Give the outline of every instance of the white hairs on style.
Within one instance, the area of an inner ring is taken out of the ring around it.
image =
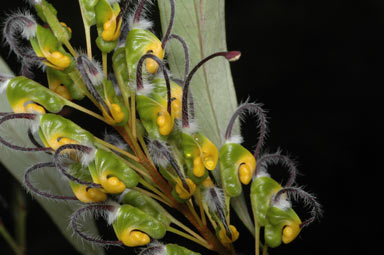
[[[225,143],[234,143],[239,144],[243,143],[243,137],[240,135],[232,135],[230,138],[225,141]]]
[[[147,247],[140,248],[138,255],[166,255],[167,253],[166,246],[160,242],[156,240],[153,240],[153,241],[146,246]]]
[[[119,136],[115,134],[110,133],[109,134],[107,130],[105,130],[103,138],[105,139],[103,140],[109,143],[114,145],[120,149],[125,150],[129,147],[128,146],[124,140]]]
[[[220,188],[215,187],[211,187],[206,189],[203,191],[203,200],[206,202],[208,207],[212,212],[216,213],[220,210],[218,209],[224,209],[225,207],[225,199],[224,190]],[[213,192],[217,195],[215,196],[212,195]]]
[[[190,135],[191,135],[199,131],[199,127],[196,121],[194,120],[190,120],[189,125],[188,127],[182,127],[182,132],[186,133]]]
[[[23,10],[23,11],[20,10],[13,13],[6,15],[8,16],[6,20],[4,21],[3,26],[3,38],[14,37],[16,37],[16,33],[20,33],[21,37],[27,40],[28,40],[36,35],[37,22],[36,21],[33,15],[27,10]],[[12,31],[8,31],[6,28],[6,24],[10,23],[8,22],[13,22],[9,25],[14,29],[9,29]],[[29,20],[30,24],[26,24],[25,20]]]
[[[148,142],[147,146],[149,153],[151,156],[155,164],[165,168],[166,167],[169,165],[169,161],[168,160],[164,155],[162,150],[166,150],[170,151],[169,145],[165,143],[159,141],[155,141],[158,142],[161,144],[162,148],[160,148],[157,146],[156,146],[154,141],[149,139],[148,138]]]
[[[26,2],[33,6],[37,4],[41,4],[42,0],[25,0]]]
[[[127,17],[127,21],[129,25],[130,30],[134,29],[138,29],[149,30],[151,29],[153,25],[152,21],[150,21],[149,17],[150,11],[153,5],[154,5],[154,1],[152,0],[147,0],[144,6],[140,16],[140,20],[135,22],[134,21],[134,17],[136,12],[137,6],[140,1],[140,0],[136,1],[138,2],[136,6],[131,10],[130,10],[128,15]]]
[[[138,95],[148,96],[151,95],[154,89],[154,85],[145,78],[143,76],[143,87],[139,90],[136,89]],[[137,89],[137,86],[136,87]]]
[[[272,199],[273,203],[273,207],[274,206],[283,210],[286,210],[292,207],[292,205],[290,201],[288,200],[287,196],[283,195],[282,194],[276,202],[273,196]]]
[[[108,225],[112,225],[112,224],[116,219],[120,210],[121,207],[122,206],[117,203],[111,200],[107,202],[108,205],[112,205],[114,206],[114,210],[112,211],[108,211],[107,213],[107,217],[106,217]]]
[[[97,149],[93,147],[91,147],[91,151],[89,152],[80,152],[79,150],[80,156],[80,161],[82,166],[88,166],[95,158],[97,151]]]
[[[36,117],[32,120],[28,121],[30,130],[31,130],[32,134],[34,134],[38,132],[39,131],[42,115],[40,114],[36,114]]]
[[[121,0],[105,0],[111,5],[117,3],[121,2],[119,1]]]

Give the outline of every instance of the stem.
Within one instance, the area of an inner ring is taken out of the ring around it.
[[[268,254],[267,249],[268,251],[268,245],[265,243],[263,246],[263,255],[267,255]]]
[[[108,74],[108,70],[107,65],[108,67],[107,57],[107,53],[104,53],[103,51],[102,56],[102,62],[103,70],[106,77]]]
[[[171,204],[171,202],[167,196],[166,196],[157,189],[143,179],[141,178],[139,181],[143,186],[149,189],[155,193],[159,196],[166,201],[167,201],[167,204]]]
[[[256,216],[255,219],[255,255],[259,255],[260,253],[260,227],[257,221]]]
[[[69,41],[66,40],[63,42],[64,44],[73,56],[73,57],[77,57],[78,55],[75,50],[74,50],[72,46],[69,42]]]
[[[139,159],[134,155],[117,147],[117,146],[111,144],[99,138],[95,137],[96,142],[108,148],[124,155],[132,159],[137,162],[139,162]]]
[[[198,239],[204,242],[206,242],[207,241],[198,234],[182,223],[176,219],[166,211],[165,210],[166,215],[171,221],[171,222],[184,230]]]
[[[170,204],[157,195],[147,191],[138,187],[136,187],[133,189],[139,191],[139,192],[144,194],[165,204],[168,206],[170,206]]]
[[[188,200],[186,203],[190,211],[197,221],[200,226],[204,226],[195,209],[192,202],[190,201],[192,200]]]
[[[3,237],[10,246],[14,252],[14,253],[19,255],[23,254],[22,252],[15,241],[6,229],[4,225],[3,224],[2,220],[0,218],[0,235],[3,236]]]
[[[197,189],[197,199],[199,203],[200,216],[202,220],[203,225],[206,225],[206,218],[202,202],[201,192],[200,189]]]
[[[130,95],[131,101],[131,127],[134,140],[137,136],[136,127],[136,97],[135,90],[133,89],[131,89],[131,97]]]
[[[16,197],[14,205],[14,214],[16,215],[17,219],[15,223],[15,232],[16,238],[20,248],[19,248],[21,253],[25,253],[26,251],[26,218],[27,214],[25,197],[25,193],[21,190],[20,186],[15,184],[14,187],[15,197]]]
[[[208,249],[209,249],[209,247],[207,243],[195,238],[195,237],[192,236],[187,234],[172,227],[168,226],[167,229],[167,231],[171,232],[178,235],[190,240]]]
[[[66,105],[71,107],[75,109],[85,113],[108,124],[103,116],[102,116],[79,105],[74,103],[71,101],[65,99],[66,103]]]
[[[79,1],[80,8],[82,19],[83,21],[85,34],[86,40],[87,54],[90,59],[92,59],[92,52],[91,39],[90,30],[90,26],[87,21],[85,17],[83,8],[82,3],[83,2]]]

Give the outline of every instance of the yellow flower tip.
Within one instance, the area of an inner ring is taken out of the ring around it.
[[[138,231],[132,231],[128,229],[122,233],[120,238],[119,238],[123,243],[126,246],[131,247],[142,246],[148,244],[150,241],[150,237],[146,234],[142,232]]]
[[[147,46],[145,53],[146,52],[150,52],[161,60],[164,58],[164,51],[162,47],[161,46],[161,41],[157,39]],[[150,73],[156,73],[159,67],[158,63],[155,61],[151,59],[145,59],[147,71]]]
[[[209,170],[214,170],[216,167],[218,160],[218,155],[219,153],[217,148],[210,140],[206,139],[203,144],[202,146],[203,160],[204,166]]]
[[[287,244],[293,241],[297,237],[301,230],[300,225],[298,224],[292,224],[284,227],[283,231],[282,240],[284,244]]]
[[[200,157],[196,157],[195,159],[194,157],[193,164],[193,174],[197,177],[201,177],[203,176],[205,172],[205,168],[203,163]]]
[[[76,197],[82,202],[87,203],[91,203],[102,202],[106,200],[107,199],[107,195],[105,193],[98,189],[92,188],[88,188],[87,186],[83,185],[79,185],[78,188],[74,189],[73,191]]]
[[[205,188],[209,188],[214,186],[214,184],[209,176],[202,182],[202,186]]]
[[[68,27],[66,23],[62,22],[60,22],[61,25],[68,30],[70,34],[72,34],[72,30],[69,26]]]
[[[67,56],[58,51],[53,51],[55,52],[50,53],[47,51],[46,50],[44,56],[53,66],[53,67],[59,70],[63,70],[69,66],[71,61],[71,59]]]
[[[245,164],[241,164],[239,168],[239,176],[241,183],[243,183],[245,185],[249,184],[252,178],[252,172],[250,168],[249,169],[249,165]]]
[[[174,125],[174,123],[173,119],[169,114],[168,112],[160,112],[158,117],[157,118],[156,122],[158,126],[160,134],[164,136],[168,135],[173,129]]]
[[[231,232],[232,238],[230,239],[227,235],[226,231],[224,227],[220,229],[219,236],[220,239],[223,244],[229,244],[235,242],[239,237],[239,233],[236,228],[235,226],[231,225],[230,224],[229,228]]]
[[[71,100],[72,99],[70,94],[67,88],[68,87],[62,86],[64,85],[60,85],[56,87],[53,91],[57,93],[59,95],[63,97],[68,100]]]
[[[102,39],[105,41],[116,41],[119,37],[121,28],[122,20],[121,18],[117,24],[117,18],[115,15],[111,15],[113,16],[107,21],[103,24],[103,31],[101,35]]]
[[[116,194],[122,193],[126,188],[126,185],[118,178],[114,176],[109,177],[103,176],[101,179],[100,183],[103,187],[107,193]]]
[[[37,104],[34,103],[31,103],[27,104],[24,108],[24,112],[27,113],[41,114],[45,114],[46,112],[44,108],[44,107],[41,106]]]
[[[177,183],[175,189],[177,194],[178,194],[180,198],[186,200],[184,199],[189,199],[194,193],[196,189],[196,185],[191,179],[187,178],[186,177],[186,181],[190,191],[185,190],[182,183],[180,179],[178,177]]]

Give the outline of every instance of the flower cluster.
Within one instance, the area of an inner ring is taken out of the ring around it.
[[[264,249],[293,241],[303,228],[316,219],[321,214],[321,208],[312,195],[295,186],[296,167],[290,159],[280,153],[261,154],[267,128],[266,115],[260,104],[245,102],[238,107],[229,122],[224,136],[225,144],[219,148],[199,129],[194,114],[194,101],[189,88],[192,78],[200,67],[213,58],[222,57],[232,62],[240,58],[240,51],[216,52],[201,60],[193,69],[189,70],[189,56],[187,44],[182,37],[172,33],[175,11],[175,0],[170,0],[171,17],[168,27],[161,41],[151,30],[151,22],[145,18],[147,0],[139,0],[133,9],[117,0],[79,0],[86,33],[87,50],[84,54],[74,49],[70,42],[72,31],[66,24],[58,20],[56,8],[45,0],[30,1],[40,19],[40,23],[29,13],[18,13],[11,16],[4,23],[4,37],[10,48],[18,57],[22,64],[21,76],[13,77],[0,76],[1,82],[0,92],[6,94],[13,113],[1,113],[0,124],[16,119],[28,119],[30,124],[28,135],[35,147],[16,146],[0,136],[0,143],[14,150],[45,153],[51,154],[52,161],[36,164],[25,171],[24,179],[27,189],[40,196],[55,200],[73,200],[88,204],[74,212],[70,223],[76,234],[87,241],[103,245],[122,245],[132,247],[148,245],[141,254],[198,254],[176,244],[162,244],[156,241],[163,238],[167,232],[173,232],[219,254],[231,254],[235,252],[232,243],[239,239],[239,232],[230,220],[230,201],[243,193],[242,185],[251,185],[250,199],[254,216],[254,234],[256,238],[256,253],[259,252],[260,228],[264,228]],[[59,114],[65,106],[78,110],[102,121],[113,128],[120,136],[101,139]],[[42,168],[56,168],[64,175],[74,195],[53,194],[38,188],[31,180],[31,175]],[[258,142],[254,154],[241,145],[242,138],[231,133],[236,120],[247,112],[257,116],[259,132]],[[81,215],[89,212],[104,215],[109,225],[113,227],[117,240],[104,240],[90,236],[80,227],[79,220]],[[183,46],[186,62],[184,79],[175,79],[165,65],[165,49],[169,40],[177,40]],[[270,164],[281,164],[289,169],[290,177],[285,185],[278,184],[267,172]],[[291,207],[291,200],[302,199],[311,209],[311,217],[303,222]],[[96,44],[102,55],[101,64],[92,58],[90,27],[95,25],[97,30]],[[47,74],[48,88],[32,80],[32,69],[36,66],[42,67]],[[172,208],[182,213],[195,229],[190,229],[173,216],[167,209]],[[74,102],[87,98],[98,108],[98,114]],[[219,172],[217,180],[213,176],[213,171]],[[108,56],[113,64],[111,69],[108,65]],[[22,40],[30,41],[28,47]]]

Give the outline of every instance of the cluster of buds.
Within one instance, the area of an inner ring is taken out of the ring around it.
[[[219,57],[235,62],[240,56],[240,51],[215,52],[202,60],[189,71],[189,56],[187,44],[182,37],[172,33],[175,11],[175,0],[170,0],[171,17],[167,30],[161,41],[151,30],[151,23],[145,17],[147,0],[140,0],[131,10],[128,5],[117,0],[79,0],[86,33],[87,48],[86,53],[80,53],[70,45],[71,29],[58,19],[56,9],[45,0],[30,1],[44,25],[40,25],[30,13],[19,13],[11,16],[5,21],[4,34],[7,43],[22,63],[21,76],[13,77],[0,76],[1,82],[0,92],[6,94],[13,112],[1,113],[0,124],[16,119],[28,119],[30,124],[28,136],[35,147],[25,147],[13,144],[0,136],[0,143],[14,150],[51,154],[52,161],[39,163],[25,170],[24,183],[31,192],[43,197],[55,200],[73,200],[88,204],[74,212],[70,223],[76,234],[87,241],[103,245],[122,245],[132,247],[148,245],[140,254],[198,254],[175,244],[164,245],[156,241],[163,238],[167,232],[173,232],[219,254],[234,254],[233,244],[239,237],[239,232],[230,220],[230,201],[243,193],[242,185],[251,185],[250,198],[254,215],[257,236],[263,226],[265,246],[276,247],[282,243],[288,243],[295,239],[303,227],[309,224],[321,214],[321,208],[313,196],[294,185],[296,169],[292,161],[279,153],[260,154],[266,136],[267,124],[265,113],[260,104],[245,102],[238,107],[229,121],[224,137],[226,143],[218,148],[198,127],[194,114],[194,103],[189,87],[194,74],[209,60]],[[119,137],[112,140],[99,138],[60,114],[64,106],[70,107],[100,120],[114,128]],[[42,168],[56,168],[66,179],[72,190],[73,195],[53,194],[42,190],[31,181],[31,175]],[[257,117],[259,132],[258,142],[254,154],[242,146],[242,138],[231,134],[236,119],[248,111]],[[109,241],[93,237],[80,227],[79,221],[82,214],[89,212],[103,215],[116,234],[116,240]],[[173,39],[179,41],[183,47],[185,55],[185,76],[181,79],[173,78],[164,61],[167,42]],[[291,177],[283,187],[267,174],[268,165],[281,163],[289,168]],[[291,200],[302,198],[312,209],[310,219],[302,221],[291,207]],[[94,24],[97,28],[96,44],[102,55],[101,64],[93,59],[89,29]],[[32,80],[32,69],[36,66],[43,67],[47,74],[48,87]],[[164,205],[182,213],[195,229],[187,227],[166,210]],[[98,109],[98,114],[74,102],[87,97]],[[108,53],[112,64],[112,70],[108,69]],[[31,46],[25,46],[21,40],[28,40]],[[219,179],[214,178],[213,171],[218,172]]]

